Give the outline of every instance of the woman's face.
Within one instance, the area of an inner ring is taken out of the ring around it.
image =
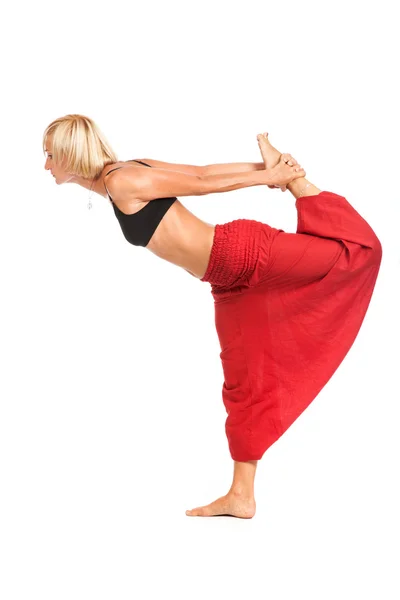
[[[62,161],[64,162],[60,165],[53,162],[52,147],[52,142],[51,138],[47,138],[45,147],[47,155],[45,165],[45,169],[50,171],[54,178],[57,184],[61,184],[70,181],[74,176],[68,173],[67,173],[63,167],[65,160]]]

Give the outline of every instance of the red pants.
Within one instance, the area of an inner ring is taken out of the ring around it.
[[[369,305],[381,263],[382,247],[374,231],[344,197],[330,192],[297,199],[298,223],[296,233],[289,233],[254,220],[240,219],[216,226],[213,245],[207,270],[202,280],[210,282],[215,306],[215,324],[221,348],[220,356],[224,375],[222,397],[228,415],[225,427],[232,458],[237,461],[259,460],[273,443],[283,434],[325,386],[349,351],[359,331]]]

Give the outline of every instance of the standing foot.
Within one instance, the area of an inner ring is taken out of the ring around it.
[[[245,495],[241,493],[229,492],[228,494],[207,505],[186,511],[186,516],[231,516],[241,518],[250,519],[255,515],[256,507],[254,496]]]

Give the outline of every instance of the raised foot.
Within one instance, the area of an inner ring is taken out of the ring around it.
[[[274,167],[279,167],[279,163],[283,160],[287,165],[296,167],[296,171],[300,171],[301,167],[297,162],[296,159],[289,154],[282,154],[275,148],[271,144],[268,138],[269,133],[265,132],[265,133],[256,135],[258,143],[266,169],[274,169]],[[281,191],[286,191],[288,185],[268,185],[269,188],[273,188],[280,187]],[[305,171],[301,172],[305,175]]]
[[[281,156],[281,153],[275,148],[271,144],[268,137],[268,132],[261,134],[257,134],[257,139],[264,163],[266,168],[272,168],[278,164]]]
[[[185,511],[187,516],[230,516],[248,519],[254,517],[256,510],[256,505],[254,497],[250,497],[239,494],[230,491],[228,494],[207,505],[189,510]]]

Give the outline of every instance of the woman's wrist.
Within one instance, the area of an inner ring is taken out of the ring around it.
[[[276,185],[276,178],[271,168],[266,167],[264,170],[260,171],[261,176],[265,185],[274,186]]]

